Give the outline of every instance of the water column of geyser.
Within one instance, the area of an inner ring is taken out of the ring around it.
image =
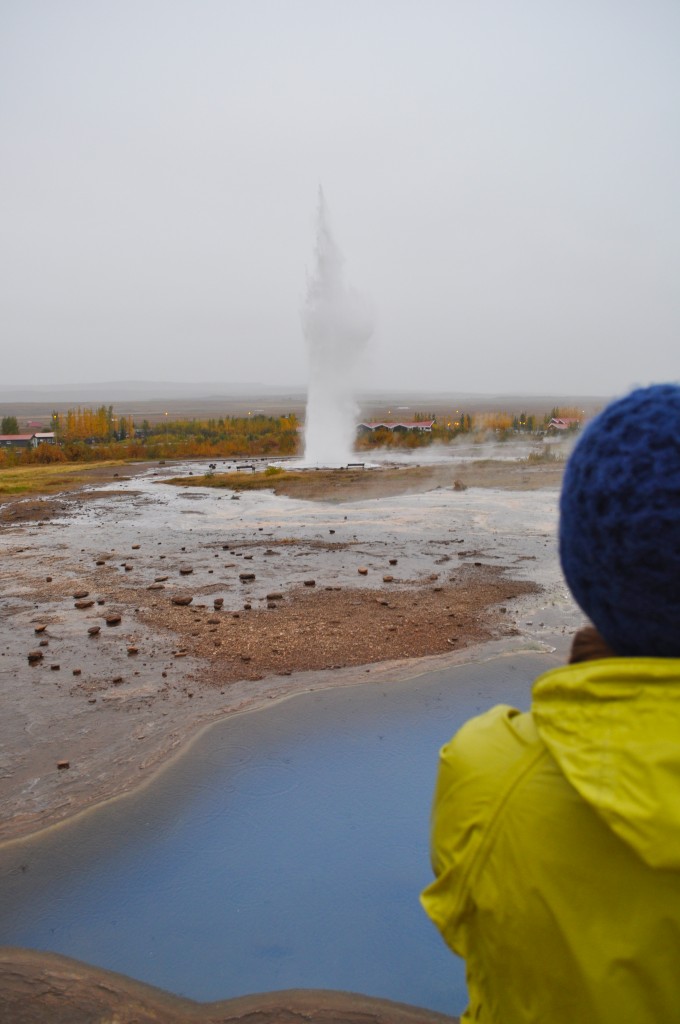
[[[331,233],[327,208],[323,193],[320,188],[316,222],[315,271],[308,279],[307,298],[301,314],[303,330],[307,345],[309,372],[305,430],[305,448],[304,461],[306,465],[341,466],[351,460],[359,410],[355,398],[360,361],[373,328],[372,317],[366,297],[345,285],[343,277],[343,258]]]

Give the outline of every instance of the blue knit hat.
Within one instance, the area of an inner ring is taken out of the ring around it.
[[[611,404],[589,424],[573,451],[565,471],[560,504],[560,553],[563,571],[575,600],[617,655],[680,657],[680,386],[665,384],[637,390]]]

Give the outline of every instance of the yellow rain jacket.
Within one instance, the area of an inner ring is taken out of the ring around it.
[[[466,959],[469,1005],[462,1020],[498,1024],[667,1024],[680,1021],[680,659],[614,658],[559,667],[535,681],[530,714],[502,705],[467,723],[442,750],[433,811],[432,858],[436,881],[423,892],[422,903],[453,951]]]

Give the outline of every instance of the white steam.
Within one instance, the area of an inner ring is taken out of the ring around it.
[[[305,431],[305,464],[335,466],[346,464],[351,459],[359,410],[355,398],[361,358],[373,329],[373,319],[366,297],[345,285],[343,278],[343,258],[331,234],[327,209],[323,193],[320,188],[316,224],[315,272],[308,280],[306,301],[301,313],[303,330],[308,350],[309,375]]]

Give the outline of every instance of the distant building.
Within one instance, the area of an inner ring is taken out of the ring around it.
[[[41,443],[55,444],[56,441],[54,432],[40,432],[28,434],[8,434],[0,435],[0,447],[5,448],[36,448]]]
[[[365,433],[371,433],[381,429],[393,432],[404,432],[415,431],[419,432],[430,433],[436,420],[427,420],[425,421],[398,421],[394,422],[378,421],[362,422],[358,424],[358,430]]]
[[[580,426],[580,420],[577,418],[557,418],[553,417],[550,421],[547,427],[547,431],[558,431],[577,430]]]
[[[37,444],[34,440],[34,434],[2,434],[0,437],[0,447],[7,448],[25,448],[36,447]]]

